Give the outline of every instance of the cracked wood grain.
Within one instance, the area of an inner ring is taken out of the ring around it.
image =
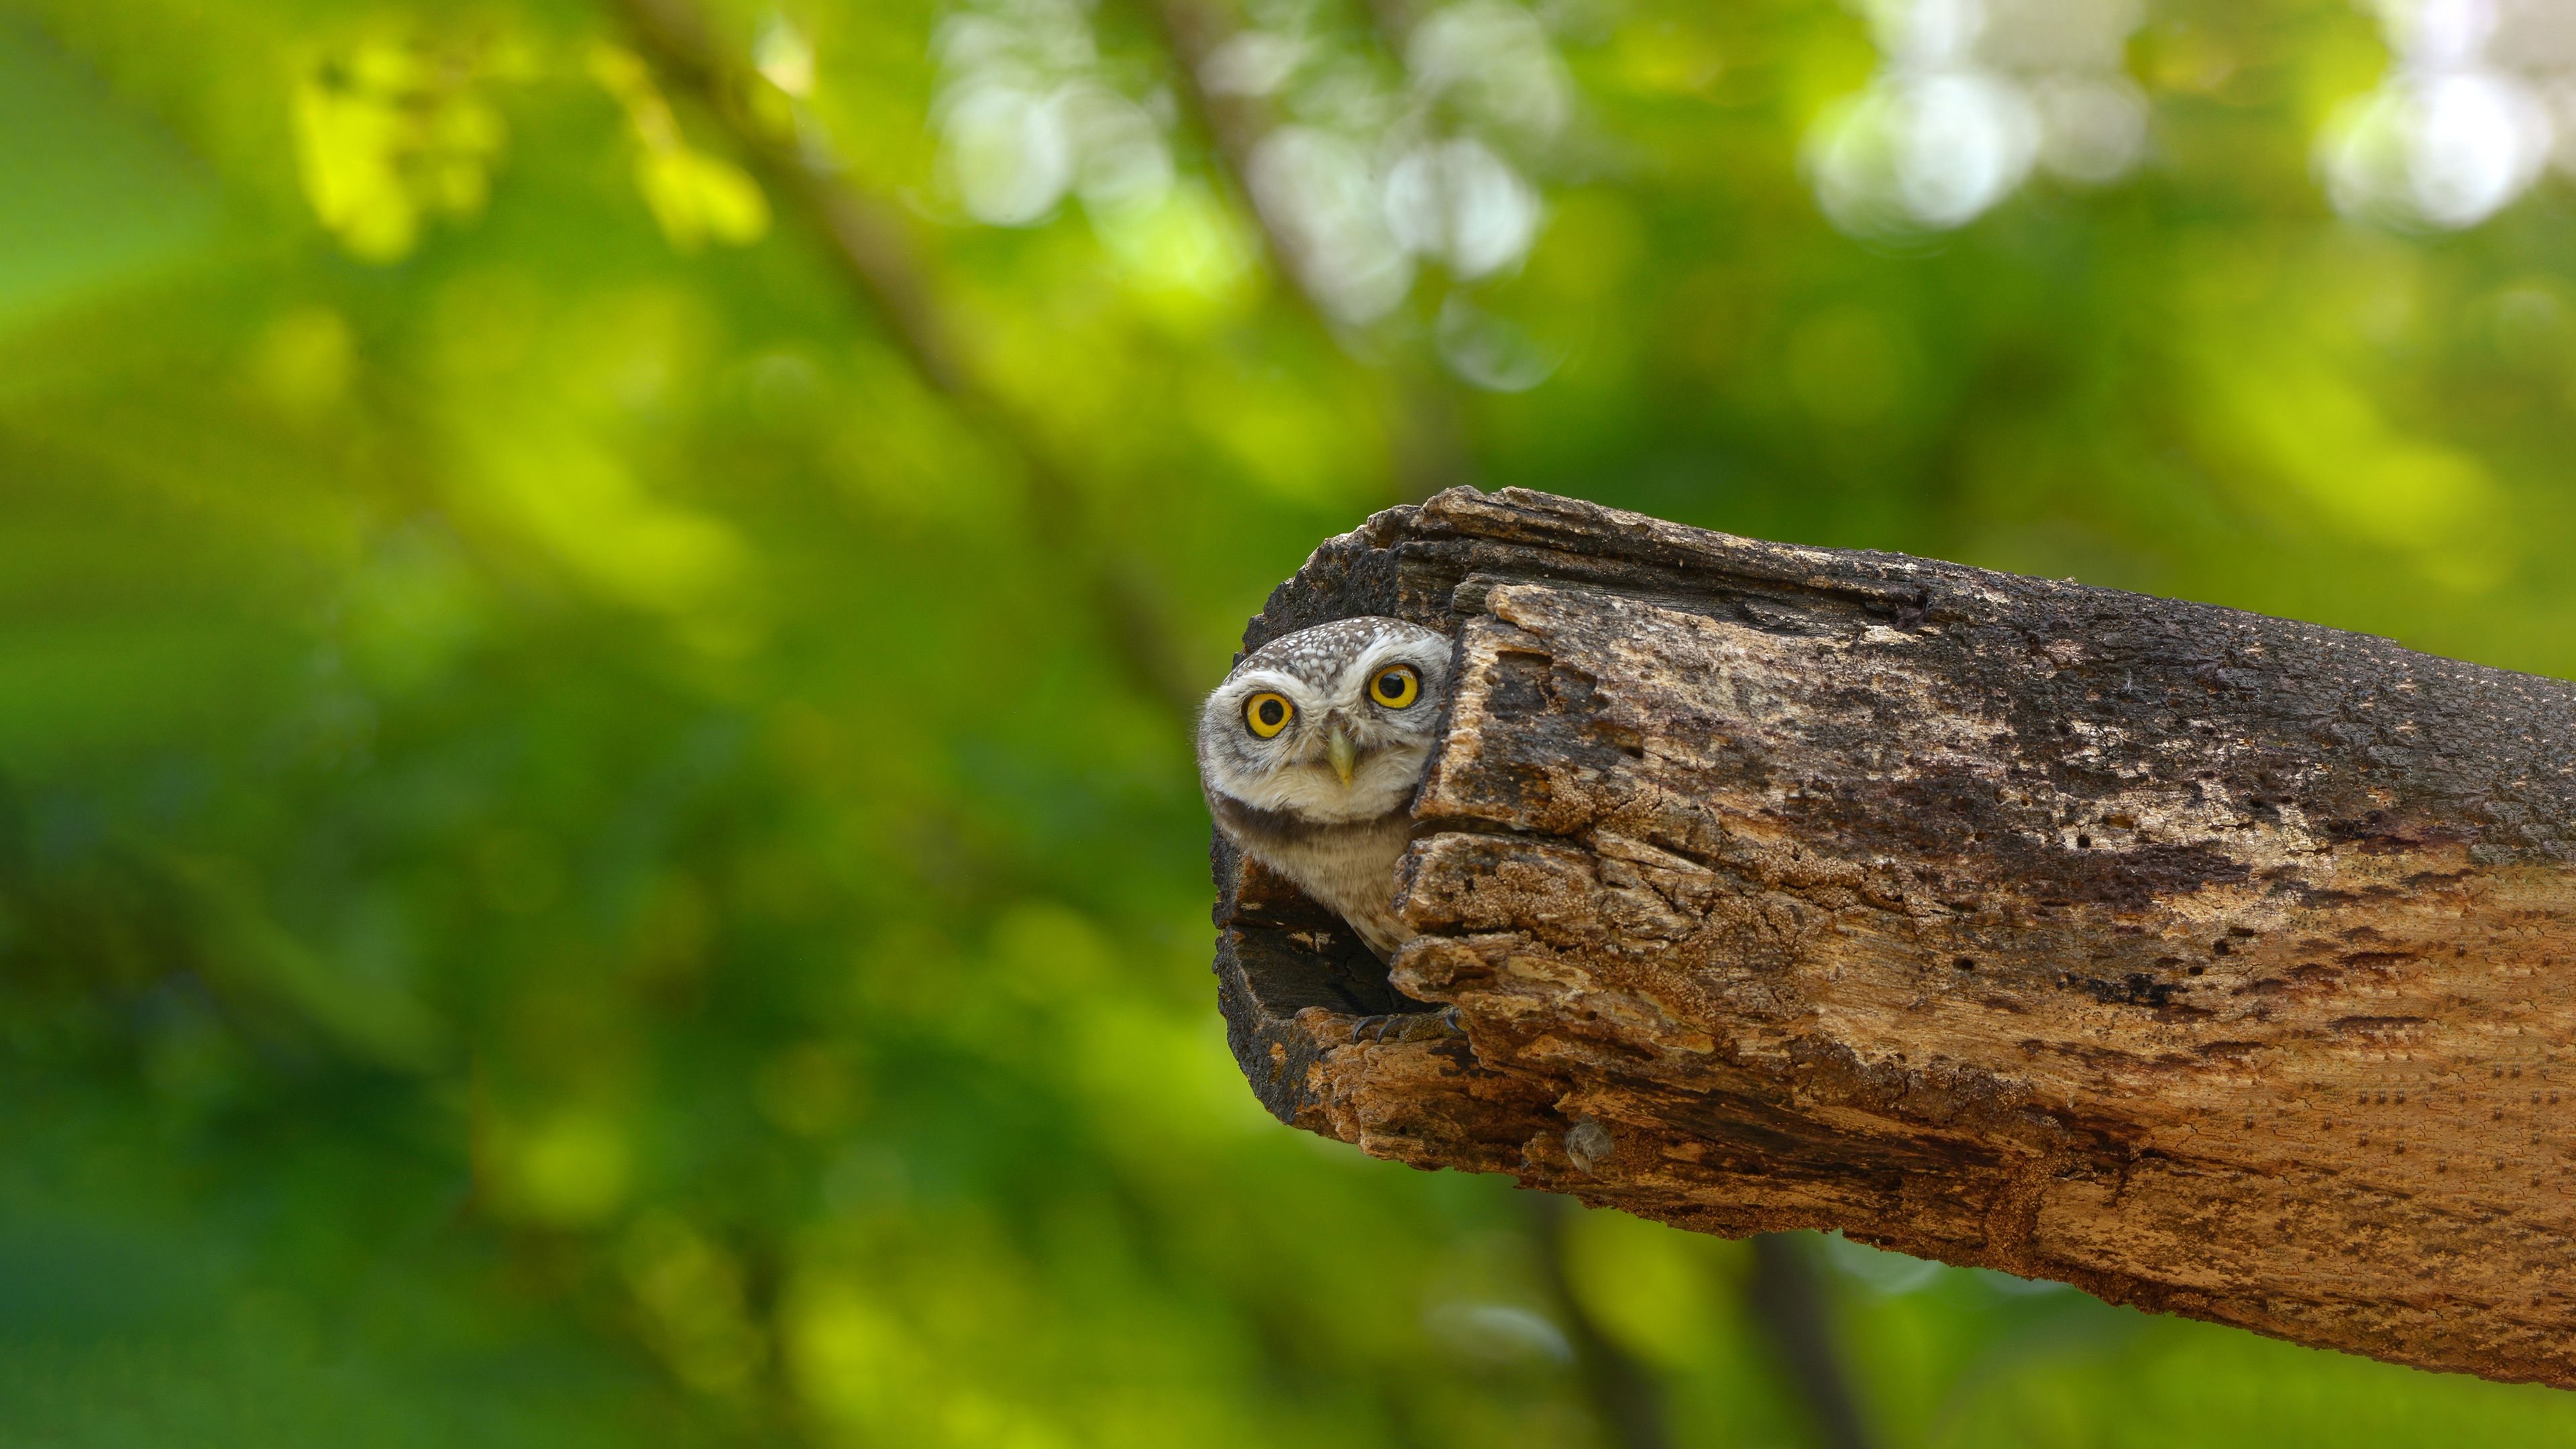
[[[2576,1123],[2576,854],[2576,686],[2417,654],[2382,640],[2216,608],[1901,557],[1759,544],[1535,493],[1453,490],[1327,543],[1253,623],[1246,646],[1332,616],[1393,613],[1452,633],[1460,670],[1443,749],[1418,797],[1401,910],[1422,934],[1383,971],[1327,914],[1219,848],[1219,978],[1232,1043],[1261,1100],[1283,1119],[1413,1164],[1513,1173],[1522,1183],[1707,1232],[1827,1228],[1917,1255],[2072,1283],[2102,1297],[2385,1359],[2497,1378],[2576,1385]],[[1351,1042],[1355,1020],[1410,1003],[1457,1006],[1467,1037]]]

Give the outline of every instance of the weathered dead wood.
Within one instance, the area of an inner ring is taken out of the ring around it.
[[[1888,555],[1804,549],[1720,536],[1541,494],[1457,489],[1328,542],[1252,623],[1246,645],[1334,616],[1389,613],[1453,631],[1461,670],[1444,749],[1420,795],[1403,911],[1422,932],[1387,971],[1290,888],[1219,853],[1220,992],[1235,1050],[1259,1096],[1282,1119],[1411,1164],[1514,1173],[1522,1183],[1717,1234],[1825,1226],[1921,1256],[2071,1282],[2100,1296],[2409,1364],[2576,1385],[2576,1096],[2576,828],[2576,685],[2428,657],[2378,639],[2203,606]],[[1407,1006],[1398,994],[1460,1008],[1468,1039],[1352,1041],[1356,1018]]]

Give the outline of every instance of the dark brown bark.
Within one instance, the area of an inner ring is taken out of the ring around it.
[[[1818,1227],[1927,1257],[2070,1282],[2104,1297],[2400,1362],[2576,1385],[2576,1287],[2567,1274],[2576,1196],[2576,978],[2576,685],[2427,657],[2382,640],[2216,608],[1907,558],[1759,544],[1528,492],[1450,492],[1326,543],[1251,625],[1247,646],[1330,617],[1389,613],[1452,631],[1461,650],[1452,719],[1419,800],[1401,910],[1423,934],[1384,969],[1288,886],[1219,852],[1220,990],[1233,1045],[1258,1095],[1282,1119],[1412,1164],[1513,1173],[1524,1185],[1723,1235]],[[1410,1003],[1455,1004],[1468,1035],[1352,1041],[1357,1018]]]

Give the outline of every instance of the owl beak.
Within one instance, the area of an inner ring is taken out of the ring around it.
[[[1358,752],[1346,729],[1336,724],[1332,729],[1327,742],[1327,754],[1333,768],[1345,787],[1352,783],[1358,759]]]

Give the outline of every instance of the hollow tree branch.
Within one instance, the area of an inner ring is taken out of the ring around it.
[[[2576,851],[2576,685],[2428,657],[2381,640],[2216,608],[1907,558],[1761,544],[1532,493],[1451,491],[1325,544],[1251,626],[1249,644],[1334,616],[1393,613],[1453,632],[1459,669],[1442,751],[1420,792],[1399,909],[1421,933],[1382,971],[1289,887],[1220,853],[1220,989],[1233,1046],[1258,1095],[1282,1118],[1410,1163],[1513,1173],[1522,1183],[1707,1232],[1826,1228],[1917,1255],[2069,1282],[2104,1297],[2404,1363],[2576,1386]],[[1455,1004],[1467,1037],[1352,1042],[1356,1018],[1409,1003]]]

